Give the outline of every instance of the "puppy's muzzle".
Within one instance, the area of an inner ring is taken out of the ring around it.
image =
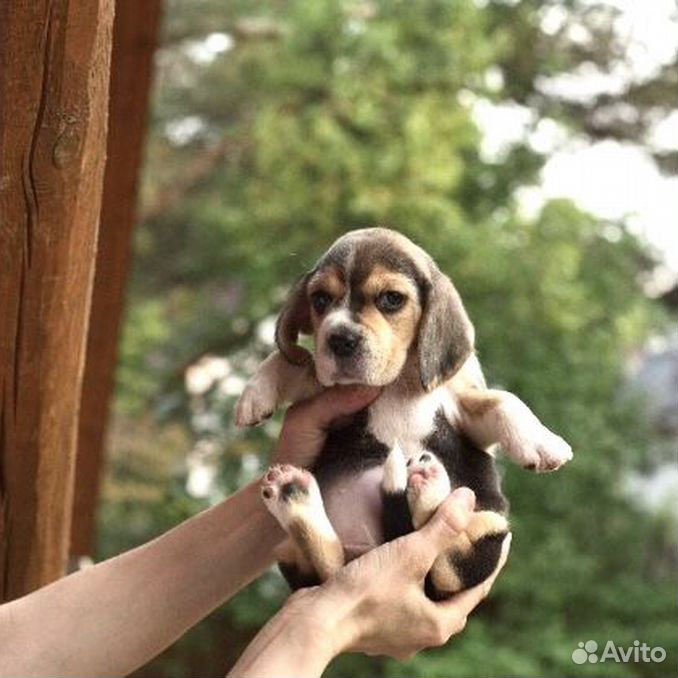
[[[348,328],[343,328],[333,331],[327,340],[327,344],[331,352],[336,356],[340,358],[349,358],[354,356],[359,352],[362,342],[362,336],[357,332]]]

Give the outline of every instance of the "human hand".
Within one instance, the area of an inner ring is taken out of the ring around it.
[[[324,444],[330,424],[338,418],[352,414],[366,407],[377,398],[381,391],[379,387],[359,386],[335,386],[324,390],[314,397],[294,404],[287,411],[277,446],[272,459],[273,464],[286,463],[305,468],[312,464]]]
[[[298,592],[290,599],[289,606],[304,606],[307,614],[313,614],[322,628],[330,627],[329,637],[334,641],[333,655],[349,650],[390,656],[400,660],[407,659],[426,647],[444,645],[453,634],[463,631],[468,614],[485,598],[507,558],[511,535],[505,539],[500,560],[493,574],[485,581],[473,588],[464,591],[443,602],[433,602],[423,593],[423,582],[435,559],[448,548],[456,535],[465,529],[475,505],[475,497],[471,490],[462,487],[451,494],[426,525],[417,531],[374,549],[349,564],[323,586]]]

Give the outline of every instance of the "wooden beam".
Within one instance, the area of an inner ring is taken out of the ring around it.
[[[108,157],[105,173],[103,200],[95,278],[81,403],[71,545],[72,558],[94,555],[96,512],[110,402],[114,387],[114,377],[126,285],[130,263],[132,231],[135,220],[139,172],[142,161],[154,57],[161,19],[162,0],[117,0],[114,25],[109,108]]]
[[[0,600],[18,597],[63,575],[67,559],[78,414],[104,169],[113,0],[18,0],[0,3]]]

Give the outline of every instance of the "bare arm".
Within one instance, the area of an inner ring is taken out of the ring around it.
[[[60,580],[29,595],[0,607],[0,676],[119,676],[127,674],[156,655],[216,607],[254,579],[273,562],[273,550],[285,535],[262,504],[257,481],[246,487],[221,504],[198,515],[150,543]],[[352,389],[333,390],[306,404],[299,405],[286,420],[276,457],[301,463],[313,459],[324,439],[324,429],[333,417],[360,409],[376,396],[376,392]]]
[[[0,608],[0,675],[31,675],[125,675],[157,654],[218,605],[260,574],[273,561],[272,549],[284,535],[262,505],[256,484],[252,484],[219,505],[197,516],[148,544],[72,575]]]
[[[474,498],[469,489],[463,488],[454,492],[425,526],[416,532],[374,549],[351,563],[320,587],[302,590],[290,597],[284,607],[258,634],[228,674],[233,676],[259,678],[278,676],[320,676],[329,662],[340,653],[350,651],[389,655],[401,660],[407,659],[423,648],[445,644],[451,636],[463,630],[467,617],[487,594],[507,558],[510,536],[505,541],[501,559],[494,573],[484,582],[442,603],[434,603],[424,595],[422,582],[435,559],[467,524],[474,506]]]
[[[284,607],[267,623],[250,644],[228,675],[240,678],[273,678],[281,676],[294,676],[300,678],[320,676],[328,664],[338,653],[334,635],[339,625],[337,610],[327,611],[321,601],[305,596],[309,592],[305,590],[291,596]]]

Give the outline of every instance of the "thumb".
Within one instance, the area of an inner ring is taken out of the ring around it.
[[[432,562],[441,553],[451,547],[458,535],[466,529],[475,506],[475,494],[469,488],[461,487],[452,492],[438,508],[433,516],[418,532],[425,546],[425,550]]]

